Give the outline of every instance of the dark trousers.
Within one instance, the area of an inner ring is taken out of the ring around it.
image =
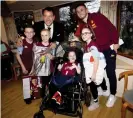
[[[9,59],[8,57],[3,59],[2,57],[1,62],[1,79],[4,80],[8,80],[12,78],[12,70],[10,57]]]
[[[103,53],[105,57],[107,65],[106,68],[107,77],[109,78],[110,87],[110,91],[112,95],[115,95],[116,93],[117,83],[116,74],[115,69],[116,71],[116,52],[114,50],[108,49],[110,50],[103,51]]]
[[[66,93],[68,89],[71,85],[70,83],[63,86],[64,87],[59,88],[53,83],[51,83],[49,87],[50,97],[52,98],[54,94],[58,91],[62,94]]]
[[[41,97],[43,98],[45,95],[46,85],[47,87],[49,83],[51,78],[51,75],[47,76],[42,76],[41,79],[42,84]]]
[[[106,92],[107,88],[105,78],[104,78],[102,83],[100,85],[96,85],[93,81],[90,83],[89,84],[91,93],[92,93],[93,98],[95,101],[96,103],[98,100],[98,92],[97,88],[100,86],[104,92],[105,90]]]

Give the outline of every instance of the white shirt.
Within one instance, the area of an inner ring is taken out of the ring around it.
[[[44,25],[45,29],[48,29],[50,27],[51,28],[50,31],[50,36],[52,39],[53,35],[53,23],[49,26],[48,27],[45,23]]]

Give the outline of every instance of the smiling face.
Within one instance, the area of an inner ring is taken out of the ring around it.
[[[27,39],[32,39],[35,34],[34,30],[32,29],[34,28],[27,28],[29,27],[25,28],[25,32],[24,33]]]
[[[49,26],[52,24],[55,18],[55,16],[52,11],[45,10],[43,13],[43,18],[46,25]]]
[[[68,54],[68,58],[71,63],[74,63],[76,60],[76,55],[74,51],[70,51]]]
[[[83,41],[88,42],[86,41],[93,40],[91,39],[92,35],[91,31],[87,28],[83,28],[81,35],[81,36],[83,40]]]
[[[88,13],[88,9],[84,6],[78,6],[76,9],[76,13],[79,18],[83,20],[84,19],[87,17]]]
[[[50,32],[47,30],[42,30],[41,33],[41,38],[43,42],[48,42],[50,37]]]

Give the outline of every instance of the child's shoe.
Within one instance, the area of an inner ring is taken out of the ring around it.
[[[99,102],[93,102],[88,108],[89,111],[92,111],[98,108],[99,106]]]
[[[60,105],[62,101],[62,100],[61,96],[58,96],[56,102],[59,106]]]
[[[57,101],[58,96],[61,96],[61,94],[58,90],[53,96],[52,99],[56,101]]]

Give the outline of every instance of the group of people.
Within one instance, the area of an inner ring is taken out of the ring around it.
[[[106,17],[99,13],[88,13],[88,10],[84,4],[78,4],[75,8],[77,17],[78,15],[79,23],[77,29],[75,33],[75,37],[79,38],[80,37],[86,44],[84,48],[84,53],[82,61],[85,71],[85,76],[87,85],[91,87],[90,88],[94,101],[88,108],[90,110],[94,110],[99,107],[97,86],[98,88],[100,85],[103,90],[103,94],[107,92],[106,82],[104,78],[104,70],[106,69],[107,76],[109,80],[110,88],[110,94],[108,94],[108,100],[106,104],[107,107],[113,107],[116,100],[115,94],[116,94],[117,83],[115,70],[116,68],[116,54],[119,47],[118,42],[118,37],[119,39],[118,33],[116,29],[112,24]],[[50,80],[54,65],[53,62],[55,56],[54,53],[56,47],[59,43],[64,41],[64,29],[61,24],[54,21],[55,17],[54,11],[51,7],[47,7],[42,11],[44,22],[36,23],[33,27],[27,26],[24,31],[25,39],[17,42],[18,48],[18,52],[16,56],[20,64],[22,69],[23,75],[36,75],[42,77],[42,85],[43,93],[42,97],[45,96],[45,88],[48,84]],[[68,61],[59,66],[58,68],[61,73],[60,78],[58,75],[55,83],[59,83],[60,88],[62,88],[68,81],[75,73],[80,74],[81,72],[81,66],[76,62],[77,56],[75,50],[70,50],[68,53]],[[61,90],[62,89],[58,89],[52,97],[56,101],[57,105],[61,103]],[[36,43],[33,39],[34,35],[40,37],[41,41]],[[39,63],[44,63],[40,66]],[[38,71],[36,70],[41,67]]]

